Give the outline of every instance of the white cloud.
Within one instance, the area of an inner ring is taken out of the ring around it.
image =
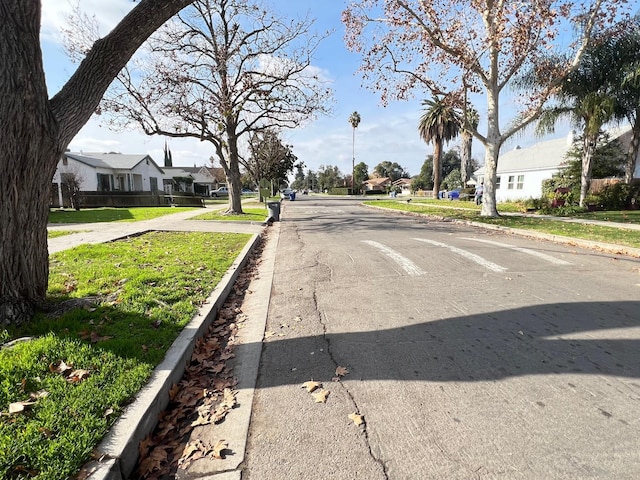
[[[136,5],[129,0],[78,0],[81,11],[95,17],[100,27],[100,31],[102,35],[106,34],[110,30]],[[42,15],[41,38],[56,43],[61,43],[61,31],[67,24],[67,16],[71,14],[76,3],[72,1],[50,0],[42,0]]]

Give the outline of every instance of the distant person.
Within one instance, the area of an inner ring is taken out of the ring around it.
[[[478,206],[482,203],[483,193],[483,184],[482,182],[476,187],[475,194],[475,201]]]

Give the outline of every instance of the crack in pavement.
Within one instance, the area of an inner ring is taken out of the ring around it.
[[[337,369],[340,365],[334,355],[332,348],[332,344],[327,334],[327,320],[326,312],[321,312],[319,308],[316,289],[314,284],[312,300],[319,322],[322,327],[323,335],[323,339],[327,347],[326,352],[330,359],[334,364]],[[364,440],[367,447],[370,458],[381,468],[384,479],[389,480],[389,476],[387,466],[384,460],[376,456],[372,450],[366,419],[362,426],[362,431],[364,435]],[[339,384],[349,399],[354,408],[356,414],[360,415],[361,412],[357,402],[349,389],[341,379],[334,382]],[[327,265],[324,266],[332,273],[332,269]],[[316,265],[322,264],[316,258]]]

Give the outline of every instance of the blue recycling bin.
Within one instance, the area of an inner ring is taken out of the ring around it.
[[[296,192],[294,191],[292,191],[289,195],[289,197],[290,201],[294,201],[296,196]]]

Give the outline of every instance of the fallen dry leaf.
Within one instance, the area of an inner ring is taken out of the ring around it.
[[[224,459],[225,458],[224,451],[228,449],[228,444],[229,443],[224,440],[219,440],[214,447],[212,452],[212,456],[215,458],[220,459]]]
[[[9,404],[9,414],[13,414],[20,413],[24,412],[26,408],[35,404],[37,403],[34,401],[22,401],[20,402],[14,402]]]
[[[354,424],[358,426],[363,424],[364,422],[364,417],[354,412],[348,416],[349,419],[353,421]]]
[[[341,377],[345,376],[346,375],[350,372],[349,371],[347,368],[340,366],[338,366],[335,371],[336,376]]]
[[[46,398],[49,394],[49,392],[45,390],[38,390],[40,391],[30,393],[29,395],[31,399],[36,400],[42,398]]]
[[[151,434],[148,434],[144,439],[140,441],[138,448],[140,457],[145,457],[150,449],[153,447],[154,443]]]
[[[90,335],[90,339],[91,343],[96,343],[108,340],[114,338],[111,336],[100,336],[97,332],[93,331],[92,331]]]
[[[67,364],[63,361],[61,359],[61,361],[54,363],[50,364],[49,366],[49,370],[53,373],[57,373],[61,374],[65,376],[72,370],[72,366]]]
[[[222,422],[226,417],[230,410],[230,408],[225,405],[220,405],[219,407],[214,410],[211,417],[211,421],[216,424]]]
[[[71,372],[67,377],[67,382],[76,384],[84,380],[90,376],[90,372],[88,370],[82,369],[76,369]]]
[[[330,393],[330,391],[324,389],[320,389],[319,391],[312,393],[313,398],[316,403],[326,403],[328,397]]]
[[[197,452],[203,449],[204,445],[202,441],[199,439],[189,443],[185,446],[180,459],[178,463],[179,465],[183,465]]]
[[[317,389],[322,387],[322,384],[318,382],[312,381],[306,381],[308,382],[304,382],[301,388],[306,388],[307,392],[311,393]]]
[[[223,405],[228,406],[226,407],[233,408],[236,404],[236,396],[237,392],[234,391],[229,388],[225,388],[223,394]]]

